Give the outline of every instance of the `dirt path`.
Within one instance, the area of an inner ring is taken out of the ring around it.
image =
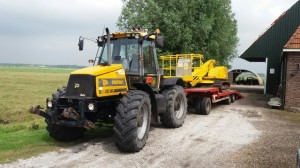
[[[71,148],[62,149],[59,151],[46,153],[36,157],[18,161],[12,164],[0,165],[0,167],[88,167],[175,167],[280,167],[294,167],[294,153],[297,147],[300,147],[300,124],[280,115],[273,113],[285,113],[269,109],[266,105],[267,99],[262,95],[245,93],[245,98],[237,101],[231,105],[216,105],[209,116],[203,116],[189,113],[183,127],[176,129],[167,129],[160,126],[160,125],[152,127],[146,146],[139,153],[129,154],[120,153],[115,146],[113,137],[105,138],[101,138],[75,146]]]

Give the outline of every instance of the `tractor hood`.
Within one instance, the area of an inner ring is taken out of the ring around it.
[[[110,66],[103,66],[99,65],[85,68],[78,70],[75,71],[70,74],[73,75],[78,74],[82,75],[84,74],[88,75],[97,76],[111,72],[115,71],[122,68],[122,65],[120,64],[113,64]]]

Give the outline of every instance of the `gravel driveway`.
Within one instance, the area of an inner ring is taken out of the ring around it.
[[[268,108],[267,103],[268,99],[264,95],[252,92],[253,93],[243,93],[244,99],[235,101],[232,105],[219,104],[215,105],[209,116],[197,115],[190,109],[184,124],[181,128],[175,129],[167,129],[159,125],[152,126],[146,146],[138,153],[131,154],[121,153],[115,146],[113,137],[103,138],[96,139],[70,148],[64,148],[58,151],[46,153],[35,157],[23,160],[19,160],[15,163],[0,165],[0,167],[89,167],[170,167],[174,168],[179,167],[295,167],[295,153],[297,148],[300,147],[300,114],[286,112]]]

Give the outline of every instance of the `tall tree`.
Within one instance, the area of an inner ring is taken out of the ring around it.
[[[152,30],[159,28],[165,37],[165,47],[163,52],[175,54],[182,53],[200,53],[204,54],[206,59],[215,59],[220,63],[218,64],[227,65],[236,55],[236,47],[238,43],[237,32],[237,24],[231,9],[231,0],[174,0],[170,1],[160,0],[123,0],[123,5],[122,12],[116,25],[122,30],[127,30],[138,26]]]

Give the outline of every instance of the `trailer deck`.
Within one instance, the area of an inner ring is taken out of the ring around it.
[[[210,112],[211,108],[211,104],[223,101],[227,104],[233,103],[236,99],[240,99],[244,97],[238,91],[234,90],[221,90],[220,88],[216,87],[200,87],[198,88],[186,88],[185,90],[186,96],[187,94],[188,101],[195,105],[196,112],[200,114],[208,115]]]
[[[215,101],[218,102],[217,100],[221,98],[226,97],[231,95],[235,95],[235,98],[238,99],[243,98],[243,96],[238,91],[234,90],[220,90],[219,88],[215,87],[202,87],[200,88],[189,88],[185,89],[185,93],[188,94],[192,94],[198,96],[205,96],[214,95]]]

